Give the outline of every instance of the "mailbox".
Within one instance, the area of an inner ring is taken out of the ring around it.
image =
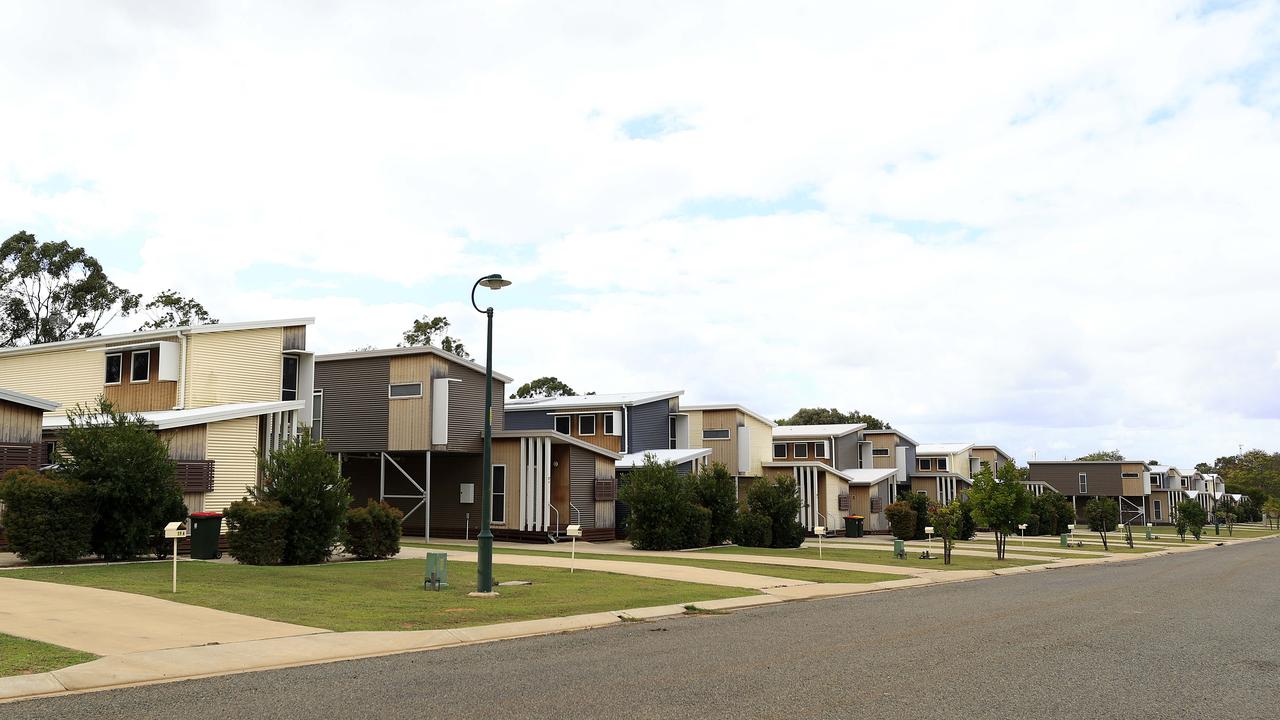
[[[1075,524],[1068,524],[1066,527],[1069,532],[1074,532],[1075,526]]]
[[[934,533],[934,527],[932,526],[926,526],[925,529],[926,534],[930,534],[930,535]]]
[[[580,524],[572,524],[567,526],[566,531],[567,536],[575,538],[582,537],[582,528]]]
[[[167,539],[178,539],[187,538],[189,534],[185,523],[180,521],[175,521],[167,524],[164,531],[164,537]]]
[[[1028,525],[1027,523],[1022,523],[1017,526],[1019,530],[1023,530],[1027,529]]]
[[[821,537],[827,535],[827,528],[824,526],[815,526],[813,530],[815,535]]]

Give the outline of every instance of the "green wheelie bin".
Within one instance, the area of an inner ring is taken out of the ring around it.
[[[219,545],[221,526],[223,514],[215,512],[197,512],[190,514],[191,527],[190,538],[190,558],[195,559],[217,559],[221,557]]]

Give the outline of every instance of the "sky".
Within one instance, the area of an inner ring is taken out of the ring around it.
[[[149,295],[170,287],[200,300],[222,321],[315,316],[309,343],[320,353],[394,344],[415,316],[445,314],[474,356],[484,357],[484,320],[467,298],[475,278],[498,271],[515,284],[477,299],[495,308],[495,368],[521,381],[553,374],[583,393],[685,389],[684,402],[736,402],[775,418],[810,405],[871,412],[920,441],[997,444],[1024,462],[1116,448],[1133,458],[1185,465],[1255,447],[1280,449],[1280,4],[1241,2],[920,3],[582,2],[409,3],[49,2],[17,0],[0,5],[0,237],[22,230],[87,248],[122,286]],[[134,330],[130,317],[110,329]]]

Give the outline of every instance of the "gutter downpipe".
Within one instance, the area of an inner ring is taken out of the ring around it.
[[[623,426],[622,430],[624,434],[623,445],[624,450],[623,454],[630,454],[630,440],[631,438],[629,430],[629,407],[625,403],[622,407],[623,419]]]
[[[187,371],[187,352],[188,336],[186,332],[179,332],[180,348],[180,367],[179,378],[177,388],[177,404],[174,410],[180,410],[185,409],[185,386]]]

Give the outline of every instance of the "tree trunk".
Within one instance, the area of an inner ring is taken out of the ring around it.
[[[1106,532],[1099,532],[1104,546],[1104,551],[1110,550],[1109,549]]]

